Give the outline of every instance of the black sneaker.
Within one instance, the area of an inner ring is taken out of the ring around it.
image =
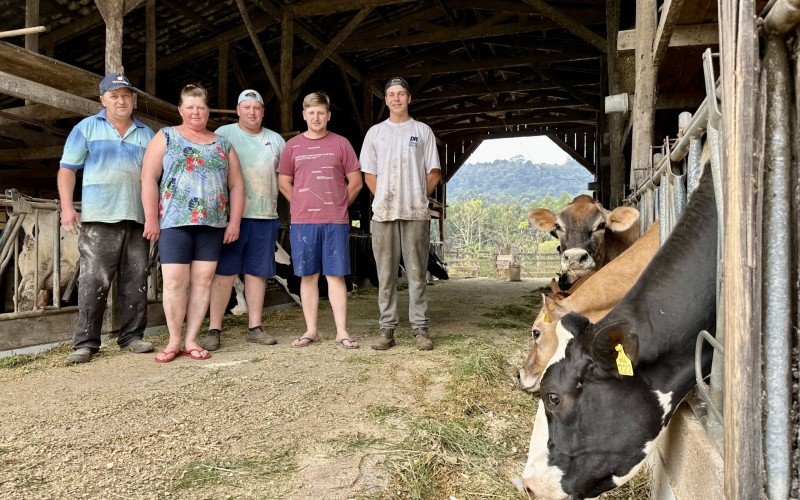
[[[220,346],[220,338],[221,330],[217,329],[209,329],[206,334],[202,337],[198,339],[198,344],[204,349],[208,351],[216,351]]]
[[[91,349],[87,347],[83,347],[73,351],[72,353],[67,356],[67,362],[71,364],[78,364],[85,363],[90,361],[93,354]]]
[[[262,326],[256,326],[258,327],[249,328],[245,339],[249,342],[265,345],[273,345],[278,343],[277,339],[269,334],[264,330]]]

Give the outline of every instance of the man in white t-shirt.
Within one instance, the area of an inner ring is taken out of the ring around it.
[[[217,129],[215,133],[230,140],[240,160],[245,188],[245,202],[239,237],[235,242],[223,245],[212,286],[210,302],[210,320],[208,333],[198,341],[204,349],[211,351],[219,349],[222,319],[230,297],[233,283],[237,275],[244,273],[245,296],[248,313],[248,326],[247,341],[268,345],[277,343],[275,337],[268,334],[262,326],[263,305],[267,278],[275,276],[275,245],[280,224],[277,211],[277,166],[286,141],[278,134],[262,126],[264,114],[264,103],[261,95],[255,90],[246,89],[239,96],[237,105],[238,123],[225,125]]]
[[[360,161],[366,184],[374,196],[372,207],[373,215],[371,225],[373,251],[377,266],[379,283],[380,337],[370,346],[374,349],[385,350],[395,346],[394,334],[398,323],[396,280],[401,253],[408,279],[409,303],[409,317],[418,350],[431,350],[433,345],[428,332],[426,281],[430,234],[430,215],[428,207],[428,199],[442,178],[434,134],[429,126],[410,117],[408,108],[412,97],[406,79],[394,77],[385,84],[385,102],[389,111],[389,119],[371,127],[365,136],[360,155]]]

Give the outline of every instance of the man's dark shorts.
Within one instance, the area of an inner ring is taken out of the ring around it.
[[[218,261],[220,255],[224,233],[224,228],[218,228],[206,226],[180,226],[161,230],[158,242],[161,264],[189,264],[193,261]]]
[[[297,276],[310,276],[321,272],[327,276],[345,276],[350,274],[349,233],[349,224],[292,224],[290,228],[291,250],[294,271]]]
[[[216,275],[229,276],[245,273],[254,276],[268,278],[276,275],[275,254],[275,246],[280,223],[278,219],[242,219],[239,238],[234,242],[223,245],[216,271]]]

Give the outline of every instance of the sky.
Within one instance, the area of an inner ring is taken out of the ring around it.
[[[519,155],[535,164],[562,164],[570,157],[547,137],[538,136],[534,137],[525,137],[484,140],[476,150],[465,162],[469,164],[489,162],[499,159],[507,159]]]

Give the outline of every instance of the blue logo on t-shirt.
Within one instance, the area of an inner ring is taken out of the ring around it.
[[[409,146],[415,148],[418,146],[419,138],[420,137],[412,136],[410,138]]]

